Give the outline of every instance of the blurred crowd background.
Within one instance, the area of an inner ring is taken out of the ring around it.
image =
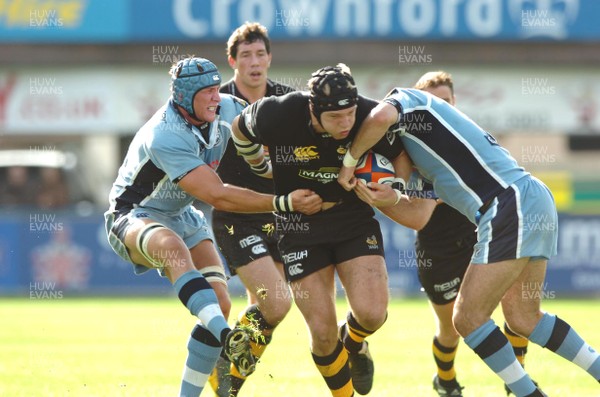
[[[600,3],[596,0],[219,0],[0,0],[0,294],[26,294],[41,285],[74,294],[103,293],[163,293],[170,290],[168,284],[157,277],[134,277],[127,265],[111,252],[104,238],[102,215],[108,205],[107,194],[133,134],[169,98],[169,65],[191,54],[208,58],[218,65],[225,81],[233,75],[226,58],[225,43],[230,33],[245,21],[259,21],[270,30],[273,58],[269,78],[302,91],[311,72],[323,66],[344,62],[351,68],[361,93],[380,100],[394,86],[412,86],[424,72],[444,69],[453,75],[458,107],[496,137],[524,167],[548,184],[555,196],[561,219],[559,255],[552,261],[546,289],[568,297],[600,294],[600,29]],[[392,289],[399,295],[419,294],[412,232],[382,219]]]

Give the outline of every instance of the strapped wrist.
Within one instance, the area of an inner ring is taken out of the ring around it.
[[[345,154],[343,160],[343,165],[346,167],[355,167],[358,163],[358,159],[355,159],[352,155],[350,151],[350,149],[348,149]]]
[[[398,189],[394,189],[394,193],[395,192],[397,197],[395,202],[394,205],[397,205],[400,201],[402,197],[403,193],[399,190]]]
[[[273,197],[273,206],[275,211],[278,212],[292,212],[294,211],[292,203],[292,199],[291,194],[287,194],[285,195],[277,195]]]

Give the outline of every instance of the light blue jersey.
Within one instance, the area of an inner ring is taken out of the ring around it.
[[[191,171],[200,166],[207,165],[214,169],[218,166],[231,135],[231,123],[247,104],[231,95],[221,94],[221,100],[216,120],[200,129],[187,122],[175,108],[172,101],[167,102],[135,135],[109,195],[110,207],[105,214],[106,230],[110,245],[117,254],[127,261],[132,262],[123,240],[126,227],[131,219],[140,218],[150,218],[178,234],[189,249],[204,240],[213,238],[203,213],[197,210],[191,205],[195,198],[179,187],[178,182]],[[142,273],[150,269],[135,263],[135,273]]]
[[[478,209],[516,181],[529,175],[504,148],[498,145],[495,139],[454,106],[426,92],[414,89],[396,88],[383,101],[395,106],[400,112],[397,128],[398,134],[420,174],[433,183],[434,190],[441,199],[458,210],[474,222]]]
[[[495,139],[455,107],[431,94],[415,89],[396,88],[383,100],[395,107],[399,113],[398,121],[394,128],[420,174],[432,183],[435,193],[445,202],[456,209],[478,225],[478,241],[474,248],[472,263],[492,263],[504,260],[526,257],[547,259],[556,254],[558,224],[555,204],[551,193],[545,185],[520,167],[507,150],[498,145]]]
[[[175,108],[171,101],[167,102],[136,134],[130,146],[125,160],[110,193],[110,210],[120,212],[139,207],[156,210],[165,215],[179,215],[196,199],[180,188],[177,184],[185,175],[197,167],[207,165],[216,170],[231,135],[231,123],[245,106],[245,102],[226,94],[222,94],[217,118],[204,128],[211,130],[207,133],[187,122]]]

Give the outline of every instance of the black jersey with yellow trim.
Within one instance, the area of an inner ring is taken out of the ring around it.
[[[259,192],[272,194],[274,192],[272,179],[261,177],[252,172],[248,165],[241,156],[238,156],[236,149],[232,141],[230,141],[222,158],[218,168],[217,173],[224,182],[238,186],[248,188]],[[266,96],[280,96],[294,91],[293,87],[281,84],[267,78],[267,85]],[[247,98],[241,94],[232,78],[220,88],[219,92],[230,94],[248,102]]]
[[[354,192],[347,192],[337,181],[343,158],[351,141],[356,135],[363,121],[378,102],[372,99],[359,95],[355,122],[348,136],[341,140],[335,140],[330,135],[318,133],[313,129],[309,112],[309,92],[293,92],[283,96],[264,98],[245,108],[240,117],[238,125],[243,134],[251,141],[268,146],[272,163],[276,194],[286,194],[300,188],[310,189],[317,193],[327,202],[335,202],[356,203],[360,201]],[[397,156],[403,149],[403,145],[395,134],[387,134],[373,147],[373,151],[391,159]]]

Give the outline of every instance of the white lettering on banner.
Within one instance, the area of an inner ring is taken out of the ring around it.
[[[558,245],[560,249],[558,257],[551,260],[552,262],[551,266],[557,268],[570,268],[581,267],[582,264],[589,264],[585,267],[596,268],[600,268],[600,220],[596,219],[570,219],[562,221],[559,228],[559,238]]]
[[[392,10],[391,5],[394,0],[374,0],[374,19],[378,22],[374,24],[374,33],[380,36],[384,36],[390,33],[392,26]]]
[[[476,35],[480,37],[490,37],[498,34],[501,29],[501,18],[502,12],[500,0],[473,0],[468,2],[466,9],[466,26]]]
[[[205,21],[196,19],[192,16],[191,7],[194,0],[174,0],[172,4],[173,15],[174,21],[177,26],[186,36],[193,37],[202,37],[208,35],[210,30],[209,24]],[[214,5],[212,9],[215,9]],[[219,25],[215,23],[215,25]]]
[[[212,0],[212,12],[213,30],[214,34],[218,35],[225,36],[229,35],[233,29],[230,25],[229,21],[231,20],[230,9],[230,5],[236,1],[234,0],[220,0],[216,1]]]
[[[366,35],[369,33],[370,25],[370,3],[360,0],[336,0],[334,8],[334,15],[336,16],[334,20],[334,29],[337,35],[343,36],[354,33],[360,36]]]
[[[69,120],[100,119],[103,115],[103,105],[101,99],[96,97],[75,99],[58,96],[32,96],[21,103],[20,112],[20,116],[25,120],[42,122],[58,120]]]
[[[272,1],[256,0],[245,0],[240,2],[238,19],[242,21],[256,21],[261,23],[268,28],[272,28],[275,15],[276,8]],[[215,7],[217,2],[213,2],[213,7]],[[222,6],[219,1],[218,7]]]
[[[425,35],[433,29],[436,17],[435,10],[435,5],[433,0],[406,0],[400,3],[399,14],[400,25],[410,37],[411,36],[420,37]]]
[[[394,27],[410,37],[423,37],[433,34],[437,27],[443,36],[451,37],[459,33],[468,33],[481,38],[493,37],[503,32],[502,25],[508,23],[514,26],[508,34],[516,30],[524,37],[539,36],[563,38],[568,36],[568,25],[577,19],[579,11],[579,0],[510,0],[505,11],[502,0],[324,0],[215,0],[199,2],[192,0],[173,0],[172,5],[173,18],[178,30],[188,37],[197,38],[208,36],[226,37],[236,26],[248,20],[260,22],[269,29],[276,27],[292,37],[308,34],[313,37],[323,34],[327,28],[325,21],[332,20],[333,34],[340,36],[354,35],[361,36],[375,35],[382,36],[389,35]]]
[[[323,32],[331,0],[278,0],[279,7],[278,10],[282,13],[284,9],[295,14],[293,15],[301,16],[301,23],[293,23],[281,24],[291,36],[298,36],[304,33],[305,27],[310,36],[317,36]],[[277,18],[277,14],[274,16]]]

